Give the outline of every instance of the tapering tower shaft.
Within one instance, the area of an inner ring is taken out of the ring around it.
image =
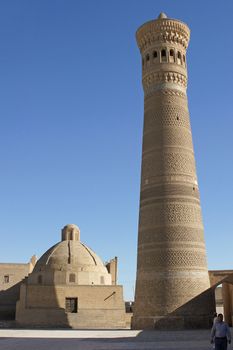
[[[137,275],[133,328],[149,328],[154,327],[165,317],[174,315],[188,302],[209,288],[209,284],[203,228],[194,156],[186,90],[187,85],[186,52],[189,40],[190,32],[187,25],[177,20],[169,19],[162,13],[159,18],[146,23],[139,28],[136,34],[137,41],[142,57],[142,80],[144,92],[144,120],[139,223]],[[182,319],[189,317],[192,311],[180,311]],[[206,316],[201,310],[195,310],[197,318],[201,315]]]

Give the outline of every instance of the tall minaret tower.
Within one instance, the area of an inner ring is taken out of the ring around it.
[[[196,171],[186,91],[187,85],[187,68],[186,51],[189,41],[190,31],[187,25],[180,21],[168,18],[165,14],[161,13],[158,18],[141,25],[136,34],[137,41],[142,57],[142,81],[144,92],[144,120],[139,223],[137,274],[133,328],[153,328],[161,325],[165,327],[183,327],[193,325],[198,326],[199,322],[205,322],[211,311],[198,301],[197,296],[210,287],[209,281],[198,185]]]

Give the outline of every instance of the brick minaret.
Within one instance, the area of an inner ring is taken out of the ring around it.
[[[144,92],[144,120],[139,223],[137,274],[133,328],[180,327],[195,327],[208,325],[210,313],[212,312],[211,305],[203,299],[203,295],[198,299],[198,295],[209,288],[209,281],[198,185],[196,171],[186,91],[187,85],[187,69],[186,50],[188,45],[190,33],[188,26],[182,22],[168,18],[163,12],[158,19],[147,22],[140,27],[136,34],[137,41],[142,57],[142,81]]]

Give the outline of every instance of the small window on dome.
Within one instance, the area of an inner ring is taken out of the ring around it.
[[[74,283],[75,283],[75,277],[76,277],[74,273],[71,273],[69,276],[69,282]]]
[[[105,276],[100,276],[100,284],[105,284],[104,277]]]
[[[42,284],[42,275],[39,275],[38,278],[37,282],[39,283],[37,284]]]

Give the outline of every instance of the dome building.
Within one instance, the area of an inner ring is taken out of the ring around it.
[[[23,281],[20,291],[20,297],[16,307],[16,320],[19,325],[47,326],[77,328],[125,328],[125,308],[123,298],[123,287],[116,284],[117,262],[117,258],[112,259],[106,266],[95,252],[80,241],[80,231],[78,227],[74,225],[66,225],[62,230],[62,240],[47,250],[37,262],[32,273]]]

